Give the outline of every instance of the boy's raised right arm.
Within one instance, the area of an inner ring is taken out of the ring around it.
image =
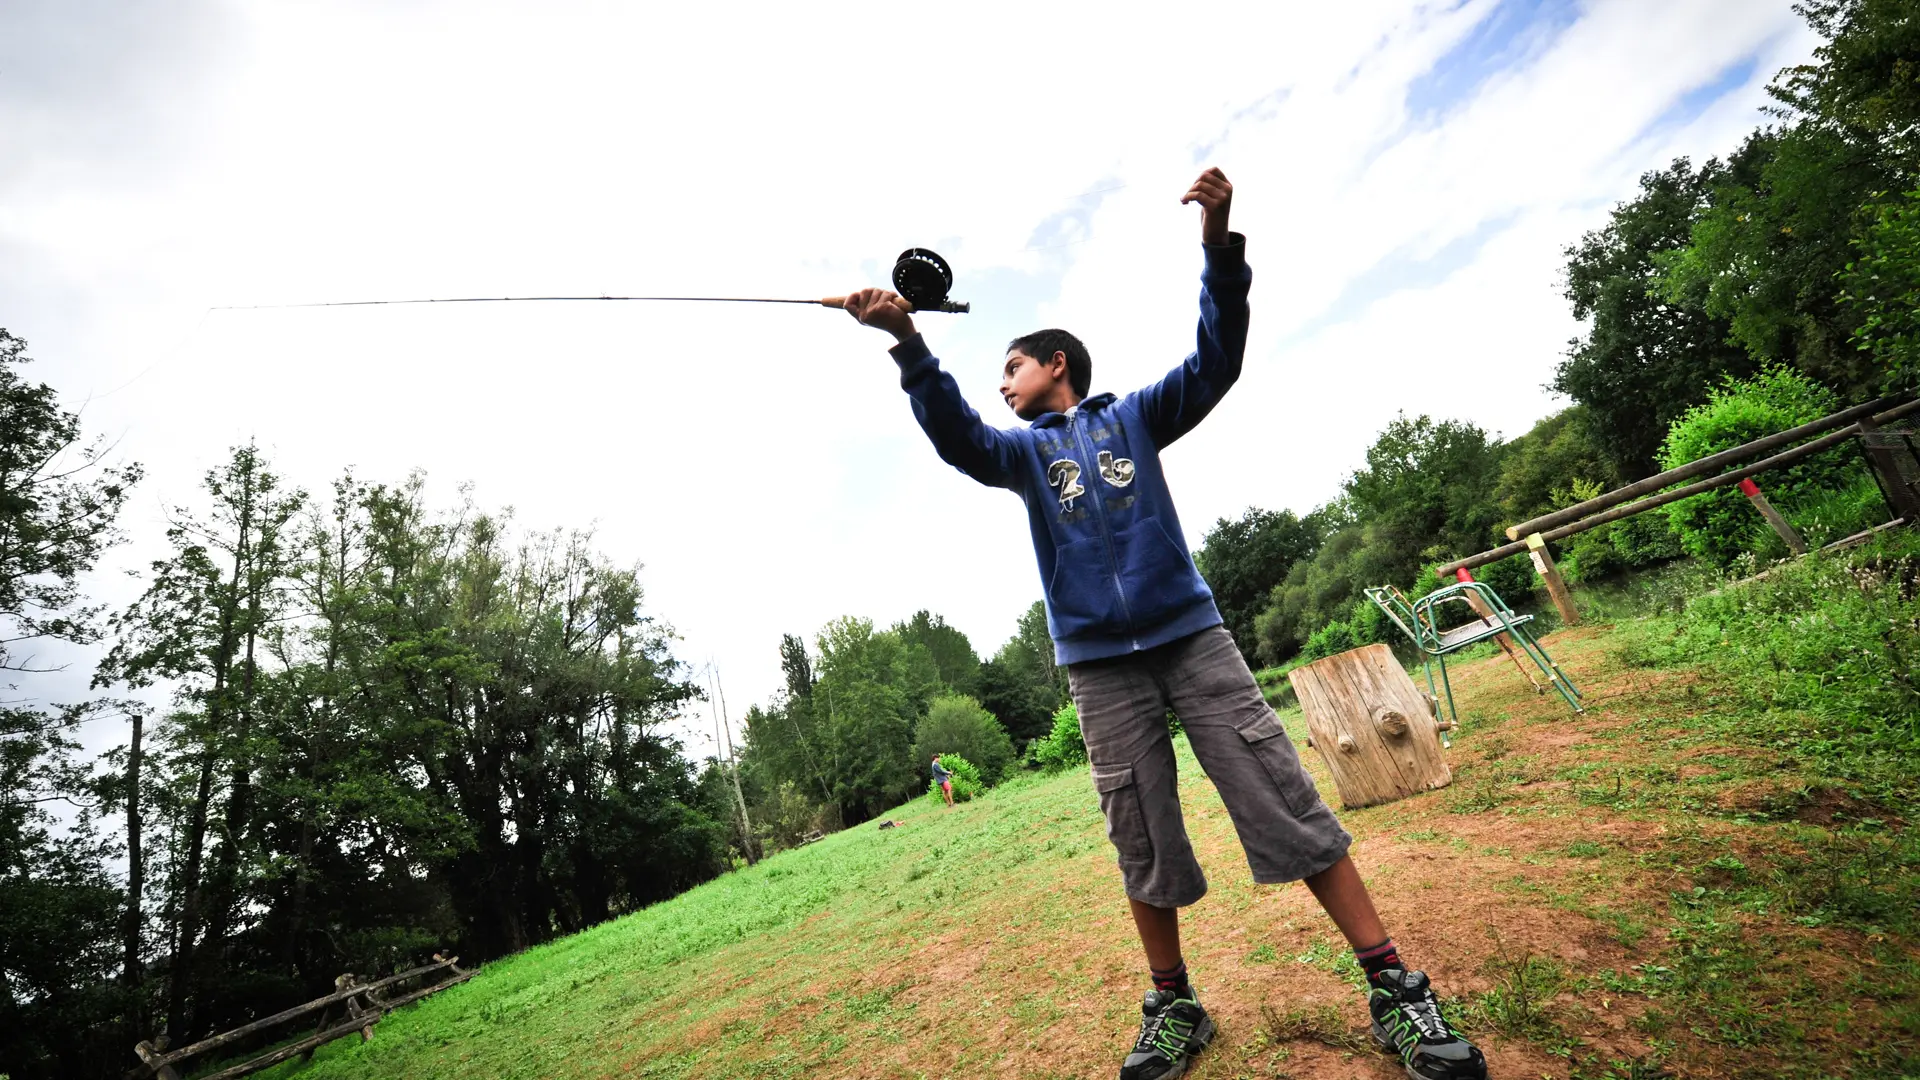
[[[891,332],[899,343],[889,351],[901,369],[901,387],[909,395],[916,418],[941,458],[984,485],[1015,488],[1018,451],[1015,438],[986,424],[960,393],[956,381],[942,369],[915,328],[903,300],[889,290],[862,289],[846,296],[845,308],[858,322]]]

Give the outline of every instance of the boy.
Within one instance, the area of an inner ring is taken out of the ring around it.
[[[1257,883],[1303,880],[1348,940],[1367,975],[1373,1038],[1419,1080],[1481,1080],[1487,1074],[1481,1053],[1446,1024],[1425,975],[1403,965],[1347,852],[1351,839],[1324,804],[1235,647],[1188,552],[1159,463],[1159,451],[1198,424],[1237,378],[1247,337],[1249,275],[1242,236],[1227,230],[1232,188],[1219,169],[1208,169],[1180,201],[1201,204],[1204,263],[1197,350],[1159,382],[1120,399],[1109,393],[1088,397],[1092,362],[1083,344],[1063,330],[1042,330],[1014,340],[1007,350],[1000,393],[1027,429],[995,429],[982,423],[916,332],[903,299],[873,288],[849,295],[845,308],[860,322],[891,332],[899,343],[891,350],[918,421],[943,459],[982,483],[1011,489],[1025,500],[1057,658],[1067,669],[1099,797],[1153,981],[1138,1038],[1119,1069],[1122,1080],[1172,1080],[1211,1039],[1215,1026],[1197,1001],[1181,955],[1177,909],[1200,900],[1207,887],[1184,830],[1165,712],[1178,714],[1196,756],[1228,809]]]

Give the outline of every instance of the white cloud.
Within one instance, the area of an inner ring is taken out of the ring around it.
[[[529,527],[598,523],[600,545],[618,560],[644,560],[651,607],[685,633],[684,657],[721,662],[736,712],[777,686],[776,640],[849,612],[888,622],[927,606],[992,650],[1039,591],[1019,506],[940,464],[915,428],[878,334],[811,309],[650,305],[519,305],[202,313],[209,304],[534,292],[822,295],[878,280],[901,247],[935,246],[954,261],[977,314],[921,320],[983,414],[1010,423],[992,390],[1001,344],[1037,324],[1073,327],[1093,345],[1100,385],[1123,389],[1159,375],[1190,346],[1198,214],[1177,204],[1201,147],[1234,178],[1256,275],[1255,337],[1242,387],[1168,459],[1190,540],[1250,504],[1307,509],[1324,499],[1396,409],[1466,417],[1514,435],[1554,406],[1540,389],[1573,327],[1558,292],[1559,250],[1671,155],[1724,153],[1757,120],[1758,84],[1810,47],[1784,2],[1594,3],[1554,42],[1433,117],[1413,118],[1406,89],[1493,11],[1491,1],[1212,6],[1203,14],[1028,3],[836,11],[780,5],[235,4],[211,6],[179,32],[97,50],[49,2],[32,9],[24,48],[59,37],[75,71],[134,72],[100,85],[65,76],[37,95],[7,88],[13,65],[0,63],[0,125],[26,133],[0,159],[0,323],[33,341],[39,376],[91,402],[86,417],[153,472],[126,523],[139,539],[119,560],[137,566],[158,544],[160,506],[192,499],[195,479],[236,441],[258,436],[285,474],[318,491],[345,464],[376,480],[423,466],[446,499],[461,479]],[[1680,96],[1758,50],[1756,76],[1687,126],[1643,135]],[[1399,286],[1391,271],[1482,232],[1490,220],[1508,223],[1463,261]],[[1065,214],[1066,228],[1030,251],[1036,228]],[[103,575],[103,596],[132,587]]]

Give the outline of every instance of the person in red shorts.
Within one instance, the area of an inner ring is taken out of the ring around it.
[[[940,785],[948,809],[953,806],[953,800],[951,778],[951,773],[941,765],[940,755],[936,754],[932,757],[931,770],[934,780]]]

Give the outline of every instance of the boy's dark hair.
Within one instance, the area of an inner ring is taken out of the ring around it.
[[[1070,387],[1075,395],[1084,398],[1089,392],[1091,380],[1091,361],[1089,352],[1083,343],[1069,332],[1059,329],[1041,329],[1013,339],[1007,347],[1008,353],[1017,350],[1044,363],[1050,360],[1055,352],[1065,353]]]

